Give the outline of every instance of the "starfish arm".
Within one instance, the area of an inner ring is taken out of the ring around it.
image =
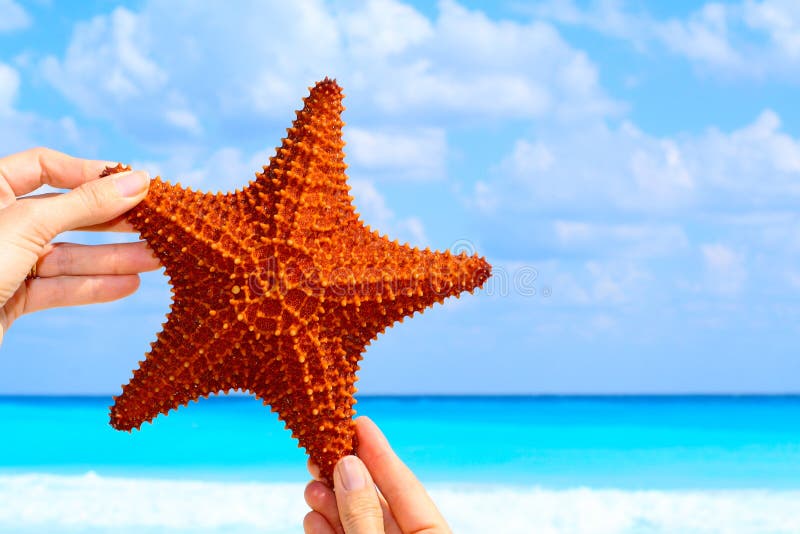
[[[312,88],[287,135],[269,165],[245,191],[246,202],[256,209],[259,219],[269,218],[271,225],[267,225],[265,236],[286,241],[296,246],[312,247],[327,239],[343,225],[356,220],[355,210],[346,180],[342,133],[342,91],[335,81],[327,79]]]
[[[340,252],[340,266],[324,279],[326,308],[330,317],[340,315],[347,317],[348,331],[366,330],[368,341],[394,323],[454,296],[458,298],[461,293],[481,287],[491,274],[491,267],[484,258],[465,254],[453,255],[449,251],[437,252],[401,245],[364,228],[361,232],[351,234],[350,241],[341,239],[338,244],[350,253]]]
[[[235,357],[241,346],[240,341],[244,334],[243,330],[233,330],[226,326],[235,323],[234,310],[209,311],[208,305],[180,285],[176,290],[167,320],[144,360],[140,362],[129,383],[123,387],[122,395],[116,397],[110,413],[112,426],[121,430],[131,430],[156,417],[202,396],[238,387],[227,374],[219,375],[218,370],[219,364]]]
[[[117,428],[129,430],[199,396],[239,388],[234,376],[217,370],[218,364],[237,353],[242,333],[234,329],[242,306],[231,298],[241,291],[237,285],[246,283],[245,269],[237,253],[236,235],[229,230],[237,215],[231,207],[232,195],[201,194],[157,179],[152,180],[148,197],[127,214],[127,219],[137,229],[164,266],[172,288],[173,299],[167,321],[148,354],[112,407],[111,424]]]
[[[275,411],[315,464],[319,465],[323,477],[331,484],[334,464],[342,456],[353,454],[356,446],[353,417],[355,372],[357,367],[351,353],[346,350],[340,339],[320,336],[318,327],[309,327],[290,335],[277,336],[269,342],[280,356],[272,360],[269,366],[262,367],[247,385],[247,389]]]
[[[168,270],[170,265],[178,265],[182,274],[192,274],[193,269],[202,269],[209,265],[214,265],[217,271],[237,271],[241,273],[243,269],[234,269],[241,241],[235,230],[243,220],[236,205],[242,201],[237,194],[202,193],[163,181],[157,177],[152,179],[148,194],[143,201],[126,214],[126,218],[142,237]]]

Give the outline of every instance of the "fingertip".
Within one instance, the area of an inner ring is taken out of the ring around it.
[[[304,491],[304,498],[309,507],[318,511],[322,509],[326,503],[326,499],[334,498],[333,491],[321,482],[313,479],[306,487]]]
[[[359,491],[371,485],[372,483],[371,477],[367,468],[363,461],[353,454],[342,458],[337,463],[334,470],[334,485],[337,490],[342,489],[346,491]]]
[[[356,420],[356,430],[359,446],[359,452],[364,444],[369,444],[375,445],[383,449],[391,448],[389,444],[388,440],[376,423],[366,416],[359,416]]]
[[[140,268],[139,272],[147,272],[157,270],[162,267],[161,261],[146,241],[138,241],[137,244],[140,248],[140,254],[138,267]]]
[[[335,497],[341,523],[345,532],[382,532],[383,524],[383,514],[380,499],[370,474],[363,462],[355,456],[345,456],[337,462],[333,475],[335,488]]]
[[[95,299],[96,303],[115,301],[129,296],[137,291],[141,284],[141,280],[138,274],[126,274],[124,275],[101,275],[97,277],[99,285],[96,290]]]
[[[376,423],[370,418],[367,416],[360,416],[356,418],[356,427],[358,431],[359,427],[362,431],[369,431],[376,432],[382,434]]]
[[[141,285],[141,279],[139,275],[138,274],[135,274],[131,275],[126,275],[124,276],[129,276],[131,279],[130,283],[131,285],[131,293],[132,293],[138,290]]]
[[[127,198],[133,198],[146,195],[148,188],[149,190],[150,180],[149,174],[145,171],[133,171],[131,172],[125,172],[113,175],[112,179],[120,196]]]
[[[101,284],[98,288],[95,298],[97,303],[105,302],[109,302],[125,298],[136,292],[140,286],[141,282],[139,275],[135,274],[128,274],[124,275],[102,275],[97,278],[101,279]]]
[[[364,415],[360,415],[355,418],[356,425],[366,424],[367,425],[372,425],[374,426],[375,424],[371,419],[369,416]]]
[[[341,523],[340,523],[336,497],[332,489],[319,481],[311,481],[306,487],[304,493],[304,498],[308,506],[315,512],[321,515],[334,532],[341,532]]]
[[[318,480],[318,481],[322,480],[320,468],[309,458],[307,462],[307,470],[314,480]]]
[[[327,521],[323,515],[315,511],[308,512],[303,520],[303,528],[305,534],[335,534],[335,530]]]

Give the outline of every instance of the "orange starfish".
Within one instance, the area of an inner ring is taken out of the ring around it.
[[[327,79],[313,87],[276,155],[245,189],[228,194],[199,193],[155,178],[144,201],[126,215],[164,265],[175,296],[162,332],[111,408],[111,425],[126,431],[197,398],[231,390],[249,391],[273,409],[330,482],[335,461],[355,450],[353,397],[359,360],[369,342],[391,325],[448,297],[481,286],[490,275],[490,266],[483,258],[422,250],[388,240],[360,222],[347,186],[341,130],[342,94],[336,82]],[[123,170],[121,165],[107,173]]]

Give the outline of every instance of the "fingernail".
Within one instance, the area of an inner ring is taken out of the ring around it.
[[[340,476],[343,488],[347,491],[351,491],[363,489],[367,486],[367,480],[363,465],[358,459],[352,456],[347,456],[338,462],[336,468]]]
[[[133,197],[137,196],[145,190],[149,183],[149,177],[147,173],[143,171],[134,171],[120,174],[114,178],[116,186],[121,196],[126,197]]]

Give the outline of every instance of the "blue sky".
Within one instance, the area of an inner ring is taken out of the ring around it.
[[[43,144],[81,156],[120,160],[204,190],[229,190],[244,184],[272,153],[312,82],[331,75],[345,88],[347,160],[357,208],[367,223],[416,246],[473,248],[491,260],[496,274],[484,291],[433,309],[388,331],[367,351],[359,385],[363,393],[595,393],[800,392],[800,215],[800,108],[795,95],[800,84],[800,5],[792,0],[724,2],[455,2],[253,2],[176,4],[170,1],[55,3],[0,0],[0,151],[4,154]],[[170,300],[163,275],[152,273],[135,296],[114,304],[49,312],[21,319],[9,332],[0,351],[0,393],[117,393],[156,334]],[[105,243],[119,236],[74,234],[63,239]]]

